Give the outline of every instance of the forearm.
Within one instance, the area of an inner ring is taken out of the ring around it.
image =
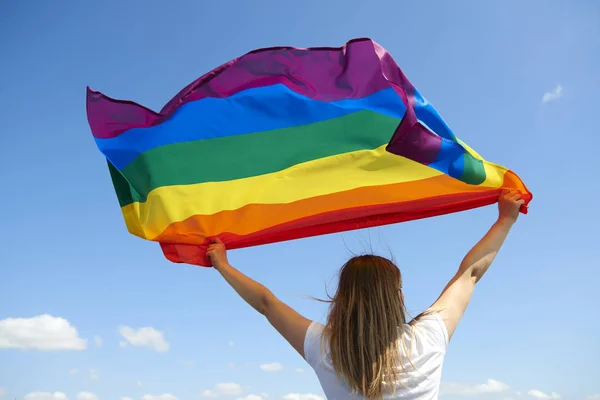
[[[230,285],[240,296],[244,300],[261,314],[264,314],[267,299],[271,292],[266,287],[250,278],[245,275],[230,265],[222,265],[217,270]]]
[[[459,271],[459,275],[466,275],[478,282],[489,268],[506,239],[514,223],[512,220],[504,218],[497,220],[487,233],[469,252],[462,261]]]

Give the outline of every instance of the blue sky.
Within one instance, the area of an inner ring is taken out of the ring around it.
[[[252,49],[276,45],[338,46],[355,37],[371,37],[387,48],[419,91],[431,101],[458,135],[489,160],[508,166],[520,175],[535,195],[530,214],[522,217],[491,270],[479,284],[471,304],[452,341],[443,373],[445,398],[526,399],[582,399],[600,392],[600,313],[597,306],[600,263],[597,253],[600,184],[596,175],[597,155],[595,115],[600,107],[600,3],[593,1],[500,1],[421,2],[377,1],[377,6],[354,0],[304,1],[159,2],[153,1],[2,2],[0,21],[0,111],[0,163],[4,228],[0,232],[3,254],[0,266],[0,389],[6,399],[63,400],[65,396],[36,394],[59,392],[78,400],[110,399],[177,400],[197,399],[207,389],[230,400],[267,392],[269,399],[312,400],[323,394],[316,378],[297,354],[211,270],[166,262],[158,246],[127,234],[104,160],[93,142],[85,116],[85,85],[117,98],[131,99],[158,111],[180,88],[209,70]],[[370,247],[382,255],[394,254],[404,274],[406,303],[414,315],[434,301],[464,255],[496,218],[494,206],[444,217],[234,251],[229,260],[309,318],[323,320],[327,307],[306,297],[325,295],[324,288],[350,254]],[[11,339],[30,347],[32,331],[40,335],[36,343],[62,343],[82,350],[6,349]],[[260,365],[281,363],[281,371],[264,371]]]

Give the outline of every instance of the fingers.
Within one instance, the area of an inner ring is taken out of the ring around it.
[[[506,189],[502,191],[502,197],[510,201],[517,201],[521,200],[521,194],[519,191],[515,190],[508,190]]]
[[[512,191],[510,195],[510,199],[514,201],[517,201],[521,199],[521,194],[519,192],[515,191]]]
[[[217,248],[211,248],[209,247],[206,252],[206,256],[212,260],[214,257],[218,257],[219,255],[218,251],[220,250]]]
[[[207,251],[211,250],[212,249],[216,249],[220,247],[225,247],[224,243],[218,238],[214,237],[216,238],[213,238],[209,239],[209,243],[210,243],[207,248],[208,249]]]
[[[213,253],[219,250],[219,249],[218,245],[210,245],[207,249],[207,253],[211,252],[212,253]]]
[[[217,252],[226,250],[224,243],[218,238],[215,237],[210,239],[210,243],[207,248],[206,252],[206,256],[212,259],[213,257],[217,255]]]
[[[501,197],[505,199],[511,199],[517,192],[513,190],[505,189],[504,189],[501,194]]]

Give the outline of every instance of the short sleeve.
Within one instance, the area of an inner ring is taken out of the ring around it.
[[[447,328],[440,313],[436,312],[431,312],[417,317],[415,322],[412,324],[415,329],[415,335],[426,342],[431,349],[445,354],[449,343],[449,337]]]
[[[309,326],[307,330],[304,342],[304,357],[307,362],[313,369],[315,365],[320,362],[321,356],[321,340],[322,334],[324,330],[324,326],[317,322],[313,321]]]

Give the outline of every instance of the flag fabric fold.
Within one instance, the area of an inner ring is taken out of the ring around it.
[[[532,196],[519,177],[507,168],[488,162],[456,136],[434,108],[407,79],[387,51],[370,39],[355,39],[338,48],[306,48],[280,47],[255,50],[212,70],[183,89],[157,113],[131,101],[116,100],[87,88],[87,118],[98,149],[105,156],[126,225],[131,234],[160,243],[165,256],[172,261],[208,266],[205,252],[211,238],[219,237],[231,249],[400,222],[471,209],[495,203],[502,189],[520,190],[528,204]]]

